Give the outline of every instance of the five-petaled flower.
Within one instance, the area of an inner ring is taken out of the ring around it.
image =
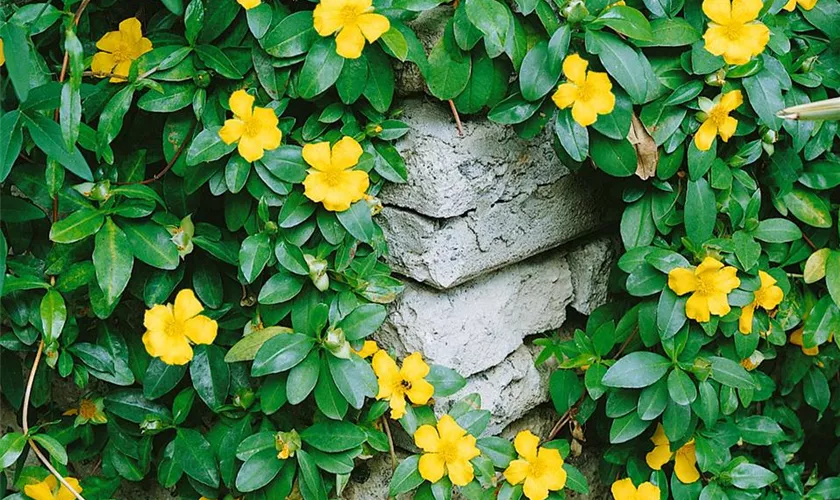
[[[572,54],[563,61],[563,72],[568,82],[559,85],[551,100],[562,110],[571,106],[573,119],[581,126],[589,126],[596,122],[598,115],[611,114],[615,105],[615,97],[612,91],[612,85],[607,74],[602,72],[587,71],[588,63],[577,54]]]
[[[725,266],[719,261],[711,257],[706,257],[700,265],[693,269],[689,268],[676,268],[670,271],[668,277],[668,287],[680,296],[693,292],[686,303],[686,316],[699,322],[709,322],[711,314],[723,316],[729,313],[728,294],[740,285],[740,281],[736,274],[738,270],[731,266]]]
[[[110,82],[121,82],[127,80],[132,62],[142,55],[152,50],[152,44],[150,40],[142,36],[141,22],[134,17],[123,20],[119,25],[119,31],[107,32],[95,45],[101,51],[95,54],[91,63],[91,71],[95,76],[104,77],[111,75]]]
[[[566,485],[567,474],[563,467],[564,462],[558,450],[550,448],[538,447],[539,438],[527,429],[518,433],[514,440],[514,446],[519,458],[511,461],[509,465],[504,472],[505,479],[512,485],[517,485],[524,482],[523,493],[530,500],[543,500],[548,497],[550,491],[559,491]]]
[[[377,399],[388,399],[391,410],[391,418],[398,420],[404,416],[406,405],[406,395],[414,404],[423,405],[429,402],[434,392],[434,387],[425,379],[431,368],[424,362],[420,353],[413,353],[405,358],[401,368],[398,368],[396,362],[383,350],[379,350],[373,355],[372,367],[378,379],[379,389]]]
[[[190,289],[183,289],[177,294],[174,305],[155,305],[145,313],[144,325],[147,329],[142,339],[149,356],[160,358],[162,362],[171,365],[183,365],[189,362],[193,357],[193,349],[191,344],[211,344],[215,339],[217,332],[218,326],[216,321],[202,315],[203,307]]]
[[[76,498],[72,491],[62,484],[59,483],[56,477],[51,474],[42,481],[34,484],[29,484],[24,486],[24,493],[33,500],[73,500]],[[71,486],[76,493],[80,493],[84,490],[76,478],[68,477],[64,477],[65,481]]]
[[[738,65],[746,64],[753,57],[762,53],[770,38],[770,31],[764,24],[755,20],[763,7],[763,0],[731,0],[703,0],[702,9],[706,16],[711,19],[707,30],[703,36],[706,50],[716,56],[722,56],[727,64]]]
[[[713,100],[705,98],[700,98],[699,102],[701,109],[702,124],[695,135],[694,141],[697,149],[707,152],[718,134],[724,142],[728,142],[736,130],[738,121],[729,114],[743,104],[743,97],[740,90],[734,90],[718,96]]]
[[[238,141],[237,151],[247,162],[253,162],[262,158],[265,150],[273,150],[280,146],[282,134],[278,127],[279,120],[272,109],[254,106],[255,97],[241,89],[234,92],[229,99],[229,107],[234,114],[234,118],[226,120],[223,127],[219,130],[219,136],[227,145]]]
[[[791,12],[796,9],[797,4],[804,10],[808,11],[813,9],[818,1],[816,0],[790,0],[782,7],[787,11]]]
[[[321,202],[326,210],[339,212],[349,209],[351,204],[364,198],[365,193],[369,186],[369,178],[366,171],[350,169],[358,163],[363,151],[358,142],[351,137],[345,136],[330,148],[329,142],[322,142],[304,145],[302,153],[303,159],[313,168],[308,170],[308,174],[303,182],[305,196],[316,203]]]
[[[649,482],[644,482],[636,487],[630,477],[615,481],[611,486],[611,490],[614,500],[659,500],[661,495],[659,487]]]
[[[261,0],[236,0],[238,4],[244,8],[245,10],[249,10],[258,6],[262,4]]]
[[[104,398],[98,398],[94,399],[82,398],[77,408],[70,408],[62,414],[65,416],[76,416],[73,426],[77,426],[89,423],[96,425],[105,423],[108,421],[107,417],[104,413]]]
[[[366,40],[370,43],[374,42],[390,29],[390,23],[387,17],[373,13],[372,0],[323,0],[314,8],[313,15],[314,28],[320,36],[327,37],[338,31],[336,38],[336,53],[344,58],[355,59],[360,57]]]
[[[759,270],[760,288],[754,292],[754,299],[752,303],[742,307],[739,323],[739,329],[741,333],[748,334],[752,332],[752,327],[754,312],[757,306],[769,311],[777,307],[781,302],[783,298],[783,292],[780,287],[776,285],[776,281],[769,273]]]
[[[476,438],[466,433],[450,415],[443,415],[437,423],[437,427],[426,424],[419,427],[414,434],[415,443],[423,452],[420,458],[418,466],[419,472],[422,478],[432,483],[439,481],[446,474],[455,486],[464,486],[470,483],[474,477],[474,470],[470,460],[480,455],[480,451],[476,446]]]
[[[696,467],[696,460],[695,445],[694,438],[688,441],[674,453],[670,447],[670,442],[665,434],[664,429],[661,424],[657,424],[655,432],[650,439],[654,445],[654,449],[646,455],[646,461],[649,467],[654,470],[661,470],[662,466],[670,461],[674,456],[674,471],[680,481],[685,484],[694,483],[701,477]]]

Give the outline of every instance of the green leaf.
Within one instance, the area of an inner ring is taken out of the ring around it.
[[[570,110],[561,110],[556,114],[554,131],[562,147],[573,160],[579,162],[584,161],[589,155],[589,133],[588,128],[581,126],[573,120]]]
[[[636,45],[642,47],[654,46],[657,47],[675,47],[691,45],[701,39],[701,34],[687,21],[681,18],[675,18],[671,19],[666,18],[662,19],[654,19],[650,21],[652,36],[650,40],[636,40]]]
[[[97,130],[97,150],[102,150],[116,138],[122,128],[123,124],[124,118],[132,104],[135,90],[135,86],[129,86],[124,88],[111,98],[101,113]]]
[[[0,39],[4,40],[6,62],[5,64],[12,84],[20,102],[27,101],[31,83],[30,75],[31,61],[31,43],[27,36],[27,30],[14,22],[6,22],[0,29]]]
[[[16,462],[25,447],[27,440],[25,435],[18,432],[9,432],[0,437],[0,469],[6,469]]]
[[[140,108],[147,111],[164,113],[173,112],[185,108],[191,104],[196,89],[194,83],[161,83],[161,92],[154,89],[150,90],[138,100],[137,105]]]
[[[330,453],[334,453],[352,449],[366,441],[367,436],[363,430],[352,423],[340,421],[330,421],[328,422],[320,422],[313,425],[304,430],[300,434],[302,441],[319,450]]]
[[[134,258],[128,239],[123,231],[108,217],[100,230],[96,233],[95,242],[92,258],[98,283],[108,304],[114,304],[127,285],[132,273]]]
[[[714,193],[708,183],[703,177],[695,181],[688,181],[685,206],[686,233],[693,243],[700,245],[712,237],[717,214],[716,203]]]
[[[100,211],[92,209],[84,209],[75,212],[53,224],[50,233],[50,240],[57,243],[73,243],[81,240],[97,232],[105,221],[105,217]]]
[[[390,182],[399,183],[405,183],[408,178],[408,173],[403,159],[398,150],[392,145],[385,142],[375,141],[373,144],[377,154],[375,160],[375,171]]]
[[[230,384],[230,370],[224,359],[224,353],[219,347],[211,345],[195,345],[194,350],[194,356],[190,366],[190,374],[194,388],[200,397],[210,409],[215,410],[223,405],[227,396]]]
[[[220,75],[226,78],[233,79],[241,79],[243,76],[228,56],[220,49],[213,45],[199,45],[195,47],[195,51],[200,60],[206,64],[210,68],[214,70]]]
[[[266,233],[259,233],[248,237],[242,242],[239,254],[239,266],[246,283],[252,283],[262,272],[271,256],[271,245],[270,236]],[[275,282],[275,285],[279,283]]]
[[[253,360],[261,346],[270,339],[278,335],[286,333],[292,333],[291,329],[279,326],[267,327],[249,334],[245,336],[230,348],[224,358],[226,362],[231,363],[242,361]]]
[[[617,32],[635,40],[648,41],[654,41],[651,25],[642,13],[634,8],[622,5],[617,5],[607,9],[591,24],[596,26],[603,25],[610,27]]]
[[[439,398],[447,397],[456,393],[466,385],[466,379],[454,370],[440,365],[432,364],[429,373],[425,378],[427,382],[431,383],[434,387],[434,397]]]
[[[285,462],[277,457],[277,450],[273,448],[260,451],[250,456],[241,467],[237,475],[235,484],[237,489],[242,492],[249,492],[257,490],[263,487],[272,481],[284,466]]]
[[[21,223],[45,218],[46,214],[41,209],[21,198],[13,197],[7,197],[3,200],[3,204],[0,208],[0,215],[5,223]]]
[[[434,45],[429,56],[429,68],[426,80],[429,90],[436,98],[443,100],[452,99],[459,95],[466,88],[470,78],[472,63],[472,59],[461,52],[455,44],[445,44],[443,37]]]
[[[510,15],[507,9],[501,4],[495,0],[466,0],[464,4],[467,17],[472,24],[484,34],[485,44],[489,46],[504,47],[510,24]],[[492,52],[488,49],[488,53]]]
[[[336,216],[343,227],[354,237],[362,242],[369,243],[373,240],[378,230],[371,217],[370,209],[364,200],[352,204],[348,210],[341,212],[336,212]]]
[[[318,37],[317,33],[314,29],[312,11],[304,10],[289,15],[284,18],[259,41],[268,54],[280,58],[294,57],[307,52]]]
[[[365,86],[363,90],[363,94],[374,108],[381,113],[386,113],[391,106],[393,100],[395,87],[394,75],[389,58],[382,51],[375,47],[372,47],[366,50],[366,55],[368,62],[368,73],[377,75],[376,78],[368,78]],[[401,33],[392,28],[392,32]],[[398,36],[402,37],[402,33]]]
[[[625,248],[629,250],[635,248],[644,247],[650,244],[656,235],[656,230],[651,210],[651,195],[646,195],[638,200],[626,206],[622,215],[620,226],[620,232]]]
[[[635,174],[637,167],[637,154],[635,149],[631,143],[626,139],[614,140],[600,134],[590,134],[590,152],[593,163],[600,169],[610,175],[618,177],[628,177]]]
[[[255,356],[251,371],[253,376],[261,376],[269,374],[282,372],[290,369],[302,361],[313,348],[314,340],[305,334],[291,333],[272,337],[264,343]]]
[[[752,376],[739,364],[727,358],[713,356],[709,358],[711,365],[711,378],[724,385],[740,389],[749,389],[755,386]]]
[[[121,221],[121,226],[130,244],[135,257],[141,261],[153,267],[166,270],[173,270],[177,268],[180,262],[178,251],[169,234],[163,227],[150,221],[140,222]]]
[[[22,147],[23,138],[22,129],[24,121],[22,118],[22,113],[16,109],[5,113],[0,118],[0,143],[4,144],[4,148],[0,153],[0,182],[5,181],[13,166],[19,154]]]
[[[522,97],[530,101],[534,101],[540,99],[554,89],[559,80],[562,67],[561,62],[564,56],[558,58],[553,54],[549,52],[549,46],[547,41],[540,41],[526,54],[519,71],[519,84]],[[564,26],[562,30],[568,34],[569,30]]]
[[[394,472],[389,485],[389,496],[392,497],[408,492],[418,487],[424,480],[420,475],[418,467],[420,455],[411,455],[402,461]]]
[[[348,359],[344,359],[333,356],[327,356],[330,371],[333,381],[341,394],[351,406],[357,409],[361,408],[366,397],[374,397],[379,389],[376,377],[370,365],[358,356],[352,356]]]
[[[308,51],[306,58],[298,76],[297,90],[300,96],[305,99],[311,99],[332,87],[340,75],[345,59],[336,53],[335,39],[330,38],[319,38]]]
[[[840,251],[836,250],[832,250],[827,256],[825,264],[825,271],[826,283],[829,293],[837,306],[840,307]]]
[[[613,420],[610,430],[610,443],[617,444],[627,442],[643,433],[649,426],[652,422],[642,420],[635,411]]]
[[[320,361],[320,350],[316,349],[310,352],[304,360],[292,368],[289,373],[287,383],[287,399],[290,404],[296,405],[302,402],[313,390],[318,380],[321,366]],[[323,374],[327,375],[326,370]]]
[[[637,406],[637,413],[642,420],[649,421],[659,417],[665,410],[668,403],[668,399],[669,395],[667,379],[660,379],[659,381],[641,391]]]
[[[216,460],[210,443],[196,430],[185,428],[179,428],[174,442],[174,458],[181,466],[186,474],[200,483],[216,488],[219,484],[219,474]]]
[[[818,367],[812,366],[803,379],[803,394],[806,402],[821,413],[825,411],[829,405],[831,394],[829,386],[825,376]]]
[[[327,500],[327,494],[322,476],[317,467],[315,462],[309,454],[303,450],[298,450],[296,454],[298,465],[300,470],[299,477],[301,493],[305,500]]]
[[[759,465],[747,463],[739,463],[728,473],[733,486],[742,489],[757,489],[764,488],[773,483],[778,479],[777,475],[765,468]]]
[[[220,127],[212,127],[202,130],[192,141],[186,154],[186,162],[188,166],[192,166],[213,161],[218,159],[233,151],[236,147],[236,143],[226,144],[222,141],[219,135]]]
[[[297,146],[288,145],[284,145],[274,150],[266,151],[263,157],[260,161],[272,175],[286,182],[295,183],[300,183],[306,178],[308,166],[302,158],[302,148]]]
[[[778,131],[781,127],[782,121],[777,117],[776,113],[780,110],[785,108],[785,103],[779,81],[776,75],[767,68],[765,68],[755,75],[742,79],[742,83],[746,91],[748,98],[747,100],[759,118],[759,123],[763,124],[774,130]]]
[[[354,309],[349,314],[336,324],[336,327],[341,328],[344,333],[347,340],[352,341],[360,340],[370,335],[380,328],[386,317],[386,311],[385,307],[379,304],[364,304]]]
[[[667,379],[668,391],[672,400],[678,404],[683,406],[691,404],[697,398],[697,390],[691,378],[683,371],[676,367],[669,375]]]
[[[832,225],[831,209],[828,203],[812,191],[795,187],[788,193],[784,196],[783,200],[785,205],[796,218],[811,226],[821,228],[830,228]]]
[[[93,176],[87,163],[76,146],[71,150],[66,150],[60,125],[41,114],[23,115],[27,129],[36,145],[48,156],[53,158],[74,174],[87,181],[93,181]]]
[[[568,463],[564,463],[563,468],[567,474],[566,488],[581,494],[588,495],[590,492],[586,477],[575,467]]]
[[[45,294],[40,303],[40,315],[41,323],[44,334],[44,340],[48,344],[58,339],[64,328],[67,318],[67,310],[64,299],[60,293],[51,288]]]
[[[187,365],[170,365],[165,363],[158,358],[154,358],[150,362],[143,378],[143,393],[144,397],[150,400],[156,399],[168,393],[177,386],[182,379],[187,369]]]
[[[387,32],[383,33],[380,39],[391,55],[399,60],[404,62],[408,55],[408,44],[404,35],[398,29],[391,27]]]
[[[671,361],[655,352],[632,352],[618,360],[607,372],[602,381],[603,385],[610,387],[623,388],[642,388],[653,384],[665,375],[671,366]]]
[[[773,420],[767,416],[755,415],[743,419],[737,423],[738,430],[740,431],[741,437],[747,443],[759,446],[769,446],[779,442],[786,437],[782,428]]]
[[[44,449],[49,453],[51,459],[63,465],[67,465],[68,459],[67,452],[62,444],[55,438],[47,434],[37,434],[31,437],[35,441]]]
[[[589,52],[598,55],[604,67],[608,72],[630,96],[634,104],[641,104],[647,101],[648,85],[648,79],[644,68],[650,65],[644,56],[620,40],[617,36],[607,33],[591,31],[586,31],[586,47]]]
[[[147,416],[153,416],[165,421],[170,421],[172,416],[168,408],[164,405],[147,400],[143,395],[141,389],[126,389],[112,392],[106,396],[106,406],[109,412],[131,422],[141,424]]]
[[[833,303],[833,299],[830,295],[825,295],[814,305],[805,321],[803,335],[803,344],[807,347],[812,347],[821,345],[829,340],[831,332],[834,332],[840,329],[840,307]]]
[[[549,380],[549,392],[554,406],[557,413],[562,415],[572,407],[580,398],[583,394],[583,387],[579,379],[575,373],[570,370],[561,369],[553,372]]]
[[[752,234],[755,239],[770,243],[784,243],[798,240],[802,238],[802,232],[794,223],[786,219],[777,218],[761,220],[759,224]]]
[[[348,408],[348,403],[341,393],[333,380],[330,370],[327,357],[331,358],[334,356],[327,356],[321,358],[321,365],[320,372],[324,376],[319,376],[315,387],[314,394],[315,400],[319,410],[326,416],[334,420],[341,420],[347,412]]]

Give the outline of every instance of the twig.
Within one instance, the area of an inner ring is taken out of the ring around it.
[[[29,434],[28,417],[28,410],[31,393],[35,377],[44,346],[43,339],[39,345],[29,376],[25,391],[25,395],[23,403],[23,412],[22,425],[25,436]],[[68,482],[52,465],[37,446],[33,439],[28,439],[28,443],[38,458],[59,482],[73,494],[77,500],[85,500],[85,498],[71,486]]]
[[[628,337],[623,343],[619,349],[614,357],[614,359],[618,358],[624,351],[627,346],[635,337],[638,332],[638,327],[637,325]]]
[[[816,246],[803,232],[802,235],[803,238],[806,242],[813,250],[817,250],[817,248]]]
[[[387,417],[383,415],[384,416],[380,417],[386,432],[388,438],[389,444],[389,448],[391,459],[392,470],[396,470],[396,463],[397,461],[395,451],[394,444],[391,432],[388,422]]]
[[[174,165],[186,147],[191,141],[191,136],[196,126],[195,122],[190,128],[183,143],[178,148],[172,158],[163,169],[153,176],[138,182],[120,182],[115,185],[128,185],[137,184],[146,185],[155,182],[164,176]]]
[[[458,113],[453,101],[449,98],[448,102],[450,106],[451,111],[454,117],[458,131],[459,136],[462,137],[464,136],[462,124]]]
[[[554,439],[559,432],[571,419],[575,417],[586,396],[586,392],[584,392],[575,404],[564,413],[552,429],[547,437],[546,441],[550,441]]]
[[[90,0],[82,0],[82,1],[74,16],[74,24],[78,26],[81,16],[83,12],[86,8],[90,2]],[[65,52],[62,67],[59,80],[60,83],[64,81],[69,63],[69,53]],[[56,121],[58,118],[58,114],[59,110],[57,108],[56,113]]]

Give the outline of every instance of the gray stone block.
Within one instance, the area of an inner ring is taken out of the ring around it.
[[[401,354],[420,351],[428,361],[457,369],[464,377],[484,371],[501,363],[522,345],[524,337],[559,327],[566,319],[566,307],[573,299],[571,275],[562,251],[553,251],[510,266],[452,289],[441,291],[408,281],[404,292],[390,308],[388,318],[378,334],[380,342],[386,346],[393,347]]]
[[[390,262],[396,271],[413,279],[441,289],[450,288],[492,270],[501,268],[562,244],[588,233],[610,219],[608,208],[599,201],[599,191],[584,176],[566,175],[546,185],[536,186],[533,191],[521,193],[508,200],[496,202],[485,208],[470,211],[464,215],[441,220],[424,216],[409,210],[386,206],[379,219],[390,247]]]
[[[598,236],[571,250],[566,257],[571,271],[571,275],[574,291],[574,299],[571,304],[574,309],[585,315],[589,315],[596,308],[606,303],[611,269],[617,257],[618,243],[615,238]]]

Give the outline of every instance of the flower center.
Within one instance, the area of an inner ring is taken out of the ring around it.
[[[729,115],[729,112],[725,110],[722,106],[718,105],[711,110],[709,115],[709,119],[717,126],[721,126]]]
[[[740,40],[742,37],[743,29],[742,29],[744,25],[740,23],[733,23],[725,26],[724,29],[724,36],[729,40],[734,42]]]
[[[165,334],[170,337],[178,337],[183,336],[183,324],[179,321],[174,318],[168,321],[167,320],[164,330]]]
[[[132,59],[130,54],[132,53],[131,48],[127,42],[121,41],[118,47],[112,54],[112,55],[117,63],[127,61]]]
[[[323,182],[332,188],[339,187],[342,183],[343,176],[341,172],[329,171],[331,172],[323,172]]]
[[[528,477],[532,477],[537,478],[541,477],[545,472],[546,467],[542,460],[536,459],[535,461],[529,462]]]
[[[87,399],[83,399],[80,403],[79,414],[82,418],[86,419],[90,419],[94,417],[96,413],[96,405],[91,400]]]
[[[441,440],[438,453],[443,457],[445,463],[451,463],[457,460],[457,448],[453,442],[445,441]]]
[[[262,127],[259,121],[254,119],[250,119],[245,122],[245,128],[244,135],[248,136],[253,137],[257,136],[260,132]]]
[[[579,87],[578,93],[577,100],[584,101],[588,101],[592,100],[595,96],[597,91],[587,80],[583,85]]]
[[[348,5],[343,7],[340,12],[339,16],[341,20],[341,25],[344,27],[355,25],[357,18],[360,14],[359,10],[356,7]]]

